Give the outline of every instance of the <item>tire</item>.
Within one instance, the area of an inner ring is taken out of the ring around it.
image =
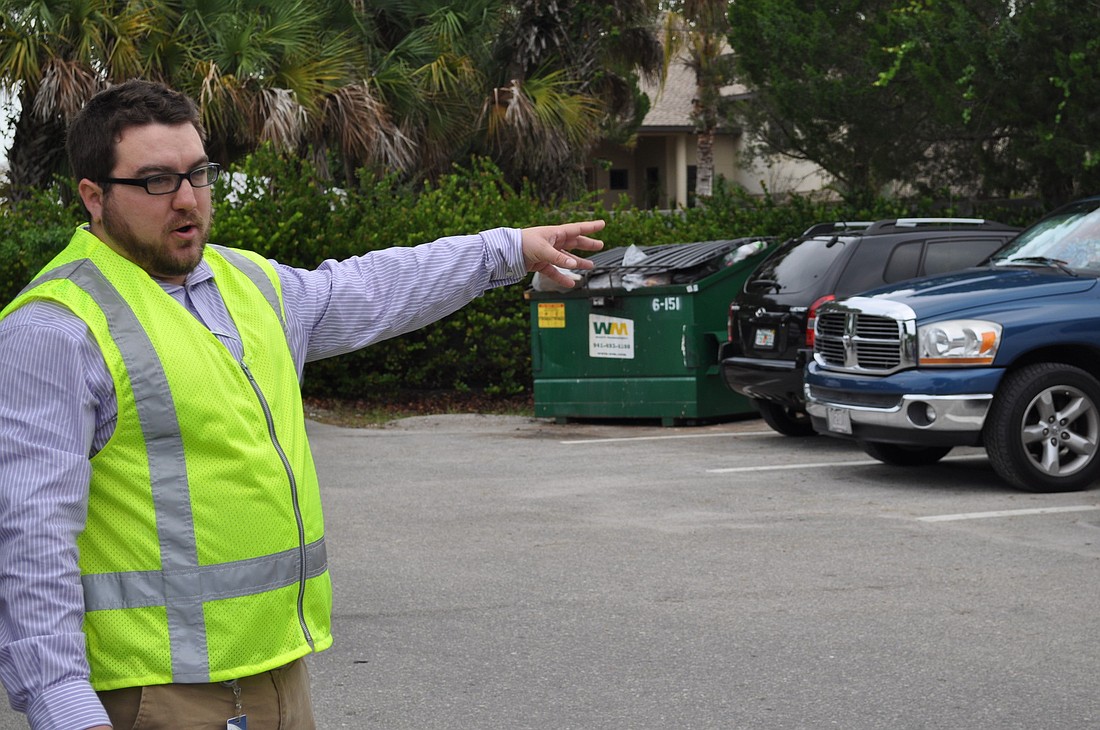
[[[816,435],[809,416],[803,409],[754,398],[753,403],[768,426],[780,434],[791,437],[806,437]]]
[[[924,466],[937,463],[950,452],[952,447],[905,445],[879,442],[861,441],[860,444],[867,454],[884,463],[897,466]]]
[[[1098,448],[1100,441],[1100,382],[1084,370],[1059,363],[1038,363],[1007,374],[994,398],[984,428],[983,437],[987,454],[996,474],[1015,487],[1025,491],[1046,493],[1088,490],[1100,475]]]

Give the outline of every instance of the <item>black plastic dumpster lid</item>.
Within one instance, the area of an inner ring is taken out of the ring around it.
[[[641,263],[632,265],[623,265],[623,259],[629,248],[617,248],[599,252],[589,258],[595,266],[588,274],[592,275],[614,271],[627,271],[651,274],[677,271],[695,268],[718,259],[746,244],[758,242],[769,243],[771,239],[764,237],[745,237],[736,239],[637,247],[646,257]]]

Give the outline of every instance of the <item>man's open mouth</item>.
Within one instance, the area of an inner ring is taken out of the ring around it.
[[[176,227],[172,229],[173,232],[188,235],[195,231],[198,227],[193,223],[186,223],[186,224]]]

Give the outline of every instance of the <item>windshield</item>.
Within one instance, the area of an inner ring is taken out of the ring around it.
[[[993,256],[989,262],[995,265],[1017,265],[1040,264],[1045,261],[1068,266],[1073,269],[1100,269],[1100,199],[1092,199],[1074,203],[1059,209],[1023,232],[1008,245]]]
[[[757,291],[768,290],[786,293],[800,292],[815,285],[828,271],[835,260],[843,253],[845,246],[844,240],[836,237],[821,237],[788,241],[766,260],[759,267],[745,283],[745,291]]]

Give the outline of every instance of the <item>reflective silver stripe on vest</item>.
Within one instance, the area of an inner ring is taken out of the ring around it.
[[[273,590],[295,584],[299,581],[299,550],[295,548],[276,554],[257,558],[206,566],[194,571],[203,601],[240,597],[262,591]],[[86,611],[165,606],[165,581],[160,571],[136,572],[87,575],[83,577]],[[326,548],[323,539],[306,546],[307,577],[312,578],[322,574],[327,568]]]
[[[301,550],[296,548],[273,555],[214,565],[199,566],[182,440],[171,392],[160,361],[144,329],[127,303],[91,260],[80,260],[63,265],[36,279],[32,284],[67,278],[88,294],[104,313],[112,339],[118,347],[130,376],[140,425],[146,444],[162,564],[161,571],[136,571],[82,576],[86,611],[161,606],[166,606],[174,682],[206,682],[210,673],[203,610],[204,601],[251,595],[298,583],[302,575]],[[315,577],[328,569],[324,538],[305,547],[306,577]],[[264,276],[268,288],[274,293],[272,283]]]
[[[274,311],[285,334],[286,327],[278,294],[273,284],[258,264],[240,253],[219,245],[208,244],[209,248],[215,249],[224,258],[243,273],[260,291]]]

